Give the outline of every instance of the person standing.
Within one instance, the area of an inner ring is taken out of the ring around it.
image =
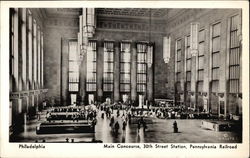
[[[39,122],[41,118],[41,111],[38,111],[37,118]]]
[[[45,99],[42,103],[42,108],[43,110],[46,109],[46,103]]]
[[[112,125],[114,124],[114,116],[112,116],[110,122],[110,126],[112,129]]]
[[[173,124],[174,133],[178,133],[178,129],[177,122],[175,120]]]
[[[129,125],[131,122],[131,116],[132,118],[130,111],[128,114],[128,119]]]
[[[139,119],[138,119],[137,123],[138,135],[140,130],[141,124],[141,123]]]
[[[114,105],[111,106],[112,113],[113,115]]]
[[[120,113],[119,108],[117,111],[117,117],[119,117]]]
[[[115,134],[118,134],[118,129],[119,131],[120,126],[118,122],[117,120],[114,126],[116,127],[114,127],[115,129]]]
[[[104,119],[104,112],[101,112],[101,118]]]
[[[145,119],[142,123],[143,127],[143,131],[145,132],[147,128],[147,125]]]
[[[122,126],[123,132],[126,128],[126,122],[127,121],[123,120],[123,128]]]
[[[94,118],[91,123],[92,128],[95,133],[95,127],[97,123],[97,119],[95,118]]]

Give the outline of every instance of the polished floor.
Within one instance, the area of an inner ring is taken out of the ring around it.
[[[173,133],[173,123],[175,120],[171,119],[163,119],[153,118],[153,124],[148,124],[148,129],[144,132],[142,128],[138,131],[136,124],[128,124],[125,131],[120,128],[117,136],[113,134],[109,125],[110,121],[106,116],[103,120],[101,117],[101,113],[99,111],[97,118],[96,132],[91,134],[51,134],[37,135],[35,131],[37,125],[45,120],[45,110],[41,116],[40,120],[35,119],[35,120],[28,121],[24,127],[24,132],[21,133],[13,138],[14,142],[37,142],[60,143],[64,143],[68,138],[68,142],[72,142],[79,143],[90,142],[94,139],[96,140],[100,140],[104,143],[240,143],[242,138],[240,133],[230,132],[219,132],[203,129],[200,127],[201,123],[201,120],[184,120],[176,119],[179,129],[179,133]],[[120,123],[120,127],[122,126],[122,121],[121,116],[117,118],[114,114],[116,120]]]

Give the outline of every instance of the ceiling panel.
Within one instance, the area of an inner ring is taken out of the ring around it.
[[[149,17],[151,12],[151,16],[159,18],[164,17],[167,15],[168,9],[164,8],[156,8],[152,9],[148,8],[97,8],[96,11],[98,15],[106,15],[123,16],[140,17]]]
[[[70,17],[74,18],[75,16],[75,18],[79,16],[81,12],[81,8],[45,8],[45,12],[47,17]]]
[[[141,17],[149,17],[151,12],[151,16],[154,17],[159,17],[157,18],[165,17],[167,14],[168,9],[164,8],[157,8],[152,9],[148,8],[97,8],[96,11],[97,15],[107,15],[122,16]],[[76,16],[80,14],[81,12],[81,8],[46,8],[45,10],[48,17],[55,16],[65,16],[63,15],[70,16]]]

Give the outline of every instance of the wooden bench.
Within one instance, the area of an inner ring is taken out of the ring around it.
[[[84,122],[80,121],[82,122],[47,122],[41,123],[38,127],[37,125],[36,132],[38,134],[53,134],[70,133],[93,133],[95,132],[95,128],[93,127],[91,123]]]

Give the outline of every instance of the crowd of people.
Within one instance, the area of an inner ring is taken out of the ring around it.
[[[114,113],[114,110],[116,110],[116,114],[118,118],[121,114],[121,116],[124,117],[124,122],[122,126],[124,127],[127,122],[131,123],[131,118],[134,117],[152,117],[162,119],[200,119],[212,117],[207,113],[194,111],[193,109],[183,106],[171,106],[171,104],[168,104],[168,106],[148,106],[147,108],[139,107],[132,106],[132,104],[123,104],[120,102],[112,104],[103,103],[101,104],[92,104],[95,108],[96,109],[86,108],[88,106],[82,106],[66,107],[68,108],[62,107],[52,107],[52,109],[51,110],[47,112],[46,116],[47,120],[55,120],[66,119],[75,121],[82,120],[92,120],[97,117],[97,112],[101,110],[101,118],[104,118],[105,116],[110,119]],[[57,113],[62,113],[60,112],[65,112],[65,116],[60,115]]]
[[[78,122],[79,120],[83,120],[92,121],[95,119],[96,119],[97,113],[97,111],[93,109],[87,109],[83,107],[53,107],[53,108],[47,111],[46,115],[46,119],[47,121],[58,120],[70,120]]]
[[[200,112],[191,108],[182,106],[177,106],[179,107],[174,107],[160,108],[156,108],[151,111],[154,111],[155,113],[157,118],[168,119],[205,119],[213,117],[205,111],[202,111]]]
[[[102,120],[105,117],[109,119],[110,119],[110,121],[109,125],[113,134],[117,135],[120,128],[123,130],[121,131],[125,131],[126,129],[127,124],[131,124],[132,122],[132,118],[138,119],[136,120],[138,131],[139,133],[140,128],[143,128],[144,133],[148,125],[144,119],[145,116],[144,116],[142,111],[137,111],[130,106],[124,106],[120,104],[116,105],[109,105],[101,104],[97,106],[97,109],[100,110]],[[137,116],[139,117],[136,117]],[[120,120],[122,121],[119,121]]]
[[[47,111],[46,117],[48,121],[55,120],[71,120],[76,121],[81,120],[85,120],[94,122],[94,126],[97,122],[97,116],[99,112],[102,119],[106,118],[110,120],[109,127],[110,125],[111,130],[114,134],[118,134],[118,132],[121,128],[124,132],[126,130],[127,124],[137,124],[138,131],[143,128],[144,133],[148,127],[149,122],[146,121],[153,118],[164,119],[190,119],[202,117],[209,117],[207,113],[200,113],[201,115],[197,114],[197,112],[190,108],[183,106],[154,106],[150,105],[145,108],[136,106],[132,106],[132,104],[124,104],[120,103],[109,104],[105,103],[100,104],[94,103],[90,105],[85,106],[63,107],[52,107],[52,109]],[[60,113],[65,113],[65,115],[58,114]],[[177,129],[175,123],[174,125],[175,129]]]

